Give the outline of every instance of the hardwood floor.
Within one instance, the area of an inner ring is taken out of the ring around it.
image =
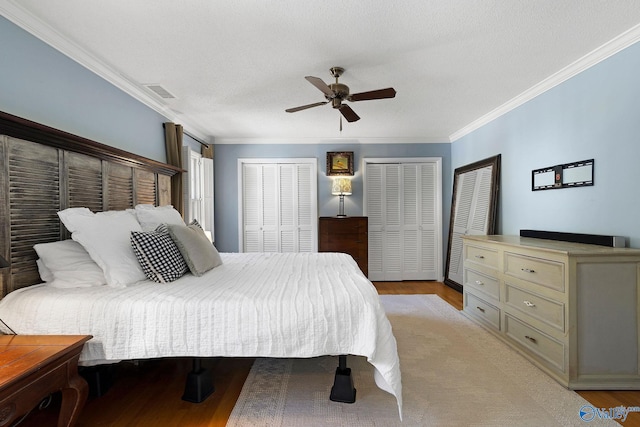
[[[253,362],[250,358],[217,358],[204,361],[203,365],[212,371],[215,380],[216,392],[199,405],[181,401],[186,374],[191,370],[191,361],[187,359],[161,359],[142,362],[137,364],[121,363],[115,369],[116,381],[103,397],[89,399],[81,415],[78,426],[82,427],[105,426],[134,426],[138,427],[177,426],[225,426]],[[436,294],[460,311],[463,307],[462,294],[439,282],[409,281],[405,282],[374,282],[379,294]],[[640,391],[578,391],[580,395],[597,408],[640,407]],[[55,399],[47,409],[33,411],[20,426],[36,427],[55,426],[59,402]],[[623,425],[627,427],[640,427],[640,413],[630,413]]]

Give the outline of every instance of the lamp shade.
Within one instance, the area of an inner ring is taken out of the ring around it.
[[[346,178],[338,178],[333,180],[332,187],[331,192],[332,190],[332,195],[351,195],[352,193],[351,180]]]

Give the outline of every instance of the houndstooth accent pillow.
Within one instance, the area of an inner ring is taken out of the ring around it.
[[[178,248],[172,239],[165,224],[160,224],[155,231],[147,232],[131,232],[131,244],[137,258],[147,278],[158,283],[166,283],[171,282],[181,277],[189,271],[188,267]]]

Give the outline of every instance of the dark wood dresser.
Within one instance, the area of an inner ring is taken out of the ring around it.
[[[351,255],[357,263],[365,275],[368,276],[368,217],[319,217],[319,252],[336,252],[345,253]]]

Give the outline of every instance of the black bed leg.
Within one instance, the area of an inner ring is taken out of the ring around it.
[[[113,384],[114,379],[113,376],[113,370],[112,365],[99,365],[95,366],[91,366],[87,367],[81,366],[77,368],[80,374],[87,382],[89,386],[89,397],[102,397],[110,388]]]
[[[339,355],[339,366],[336,370],[334,384],[331,390],[330,399],[332,401],[346,403],[354,403],[356,400],[356,390],[354,387],[353,379],[351,375],[351,369],[346,366],[346,355]]]
[[[181,400],[183,400],[194,403],[200,403],[212,394],[215,390],[210,372],[201,366],[201,358],[194,358],[192,371],[188,375],[186,381],[185,390]]]

